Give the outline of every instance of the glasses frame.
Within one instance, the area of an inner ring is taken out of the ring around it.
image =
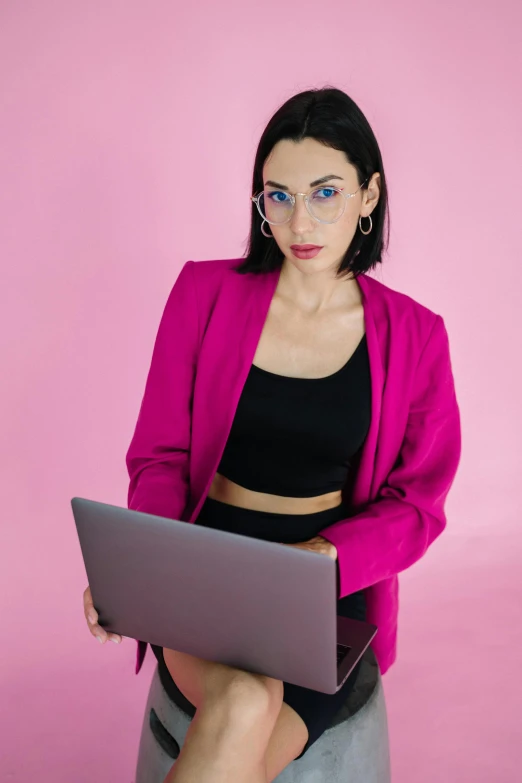
[[[259,213],[262,219],[271,225],[283,225],[291,220],[295,211],[296,196],[300,195],[304,197],[305,205],[308,212],[313,219],[317,222],[330,225],[336,222],[341,218],[345,211],[346,205],[346,200],[356,195],[369,178],[366,178],[355,192],[347,194],[335,186],[327,185],[314,187],[307,193],[301,193],[287,194],[291,197],[292,211],[287,220],[280,222],[275,222],[271,221],[262,213],[259,202],[260,197],[265,193],[264,189],[254,196],[250,197],[250,200],[255,203]],[[317,190],[323,189],[323,187],[332,189],[344,196],[343,209],[339,217],[332,221],[323,221],[316,217],[311,211],[309,204],[309,196]],[[278,192],[276,189],[274,192]]]

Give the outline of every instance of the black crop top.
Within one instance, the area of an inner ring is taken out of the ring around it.
[[[297,378],[278,375],[252,365],[240,398],[227,443],[217,471],[237,484],[254,491],[290,497],[312,497],[340,490],[346,481],[351,459],[359,450],[368,432],[371,412],[371,389],[366,333],[347,362],[338,372],[319,378]]]

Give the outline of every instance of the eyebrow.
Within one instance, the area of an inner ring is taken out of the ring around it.
[[[332,179],[336,179],[343,180],[343,178],[337,175],[331,174],[325,176],[310,183],[310,187],[314,187],[328,181]],[[289,190],[288,186],[276,182],[271,180],[269,180],[265,183],[265,187],[270,186],[278,188],[282,190],[288,191]]]

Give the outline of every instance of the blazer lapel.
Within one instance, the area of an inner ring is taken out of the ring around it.
[[[372,286],[372,280],[364,274],[357,278],[361,288],[371,380],[371,415],[369,431],[362,447],[359,464],[353,482],[352,494],[349,500],[354,509],[367,504],[377,493],[379,480],[375,473],[375,468],[381,423],[382,396],[384,385],[384,373],[380,341],[380,337],[383,333],[382,326],[382,312],[378,300],[378,288]]]
[[[194,522],[205,500],[225,447],[242,390],[249,372],[280,274],[280,270],[260,275],[226,275],[206,332],[199,358],[193,401],[190,483],[191,494],[186,513],[189,522]],[[373,497],[378,488],[374,470],[379,432],[384,375],[379,338],[382,313],[377,301],[378,289],[373,287],[365,274],[357,278],[361,288],[371,376],[371,420],[368,435],[362,447],[349,501],[352,506],[363,506]]]
[[[263,275],[241,275],[234,272],[224,277],[223,284],[215,305],[200,353],[194,393],[191,467],[191,484],[190,523],[195,520],[206,497],[226,444],[242,390],[249,372],[280,274],[280,269]]]

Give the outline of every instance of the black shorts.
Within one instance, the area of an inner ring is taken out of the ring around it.
[[[280,543],[299,543],[311,539],[325,527],[349,516],[348,508],[343,504],[331,509],[310,514],[282,514],[265,512],[242,508],[207,498],[194,524],[198,524]],[[336,694],[327,694],[283,681],[284,689],[283,701],[293,708],[301,717],[306,725],[309,733],[308,741],[298,758],[302,757],[306,751],[331,725],[336,714],[344,704],[353,688],[362,660],[360,660],[340,689]],[[366,617],[366,604],[364,592],[360,591],[337,600],[337,613],[342,616],[365,621]],[[169,696],[175,701],[179,696],[163,658],[163,649],[155,645],[150,645],[159,663],[162,682]]]

